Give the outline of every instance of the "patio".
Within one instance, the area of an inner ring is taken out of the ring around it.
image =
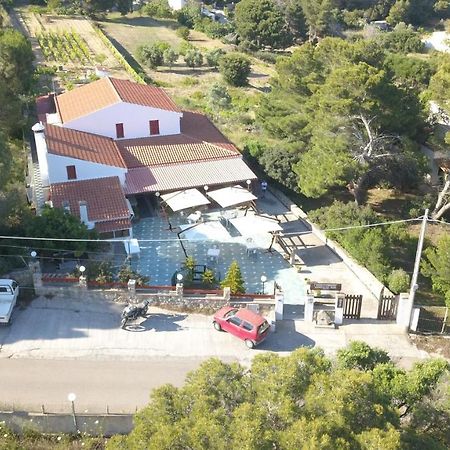
[[[166,219],[159,217],[143,218],[133,226],[133,236],[140,241],[140,257],[132,260],[132,268],[150,277],[150,285],[170,285],[174,274],[182,265],[186,258],[183,246],[187,255],[195,258],[197,264],[206,265],[215,271],[217,278],[223,279],[231,262],[236,259],[240,267],[245,283],[246,293],[262,293],[263,289],[261,275],[266,275],[267,279],[264,288],[264,293],[273,293],[275,280],[284,290],[287,303],[304,304],[305,286],[302,276],[276,251],[267,251],[270,245],[271,239],[269,234],[249,236],[243,236],[231,224],[234,219],[243,217],[246,212],[241,209],[227,210],[225,215],[219,210],[210,210],[202,215],[203,222],[198,224],[188,224],[187,214],[170,214],[171,231]],[[229,215],[230,220],[223,220]]]

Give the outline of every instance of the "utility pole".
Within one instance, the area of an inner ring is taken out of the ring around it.
[[[417,280],[420,268],[420,264],[425,234],[428,218],[429,209],[426,209],[422,220],[422,224],[417,247],[415,262],[413,273],[411,281],[410,290],[408,300],[411,309],[411,313],[414,303],[415,294],[418,288]]]

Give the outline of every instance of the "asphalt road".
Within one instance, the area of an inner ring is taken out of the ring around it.
[[[24,408],[37,412],[41,410],[41,405],[45,405],[46,412],[55,412],[70,411],[70,404],[66,397],[72,392],[77,396],[75,403],[76,410],[80,412],[106,412],[107,404],[111,413],[132,412],[148,403],[150,390],[168,382],[178,386],[182,385],[187,372],[198,367],[202,360],[191,358],[165,358],[152,361],[118,361],[58,360],[28,359],[0,359],[0,397],[3,407],[14,406],[17,410]]]

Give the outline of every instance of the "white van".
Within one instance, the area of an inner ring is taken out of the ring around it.
[[[16,303],[19,292],[19,287],[16,281],[9,279],[0,279],[0,323],[8,323],[10,319],[13,309]]]

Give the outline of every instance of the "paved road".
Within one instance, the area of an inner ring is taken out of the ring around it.
[[[38,359],[0,359],[0,396],[3,406],[10,406],[28,408],[33,411],[40,411],[42,403],[48,412],[56,412],[69,411],[70,405],[67,399],[68,393],[73,392],[77,395],[75,405],[78,412],[105,412],[107,404],[111,413],[134,412],[136,407],[141,407],[148,403],[150,390],[168,382],[178,386],[182,385],[187,372],[198,367],[202,360],[191,358],[165,358],[140,362],[130,361],[49,360]]]

